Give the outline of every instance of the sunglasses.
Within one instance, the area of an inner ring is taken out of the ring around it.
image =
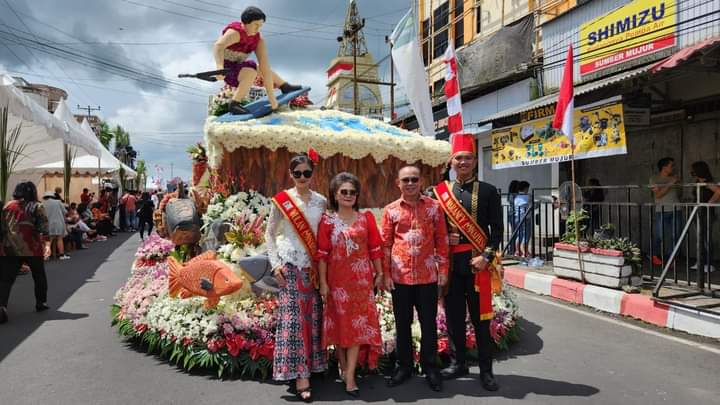
[[[311,170],[306,170],[302,171],[296,170],[298,171],[292,171],[292,176],[297,179],[298,179],[304,176],[306,178],[311,178],[313,174],[313,171]]]
[[[356,196],[357,194],[357,190],[351,189],[342,189],[338,192],[343,196]]]
[[[419,177],[407,177],[400,179],[400,181],[405,184],[409,184],[418,183],[420,179]]]

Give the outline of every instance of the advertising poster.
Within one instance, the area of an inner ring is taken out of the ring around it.
[[[518,124],[492,130],[492,168],[498,169],[556,163],[571,160],[571,147],[567,137],[551,127],[555,106],[546,106],[519,114]],[[574,133],[576,141],[575,159],[582,159],[623,154],[627,152],[622,100],[619,96],[588,105],[579,107],[574,110]]]

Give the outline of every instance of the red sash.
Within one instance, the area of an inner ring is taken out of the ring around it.
[[[300,209],[290,195],[285,191],[281,191],[272,198],[273,202],[280,211],[290,223],[300,239],[303,243],[312,263],[310,271],[310,280],[317,289],[319,281],[315,264],[315,258],[317,251],[317,242],[311,226]]]
[[[446,181],[438,184],[434,187],[434,191],[443,210],[452,223],[457,227],[470,242],[474,250],[481,253],[485,251],[487,244],[488,237],[483,230],[476,222],[454,195],[450,183]],[[492,319],[494,315],[492,301],[493,294],[491,277],[495,270],[494,266],[495,260],[487,265],[486,271],[479,271],[475,272],[474,286],[479,295],[480,319],[485,320]]]

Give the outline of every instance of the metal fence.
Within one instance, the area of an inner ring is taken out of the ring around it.
[[[641,275],[645,281],[661,286],[665,283],[683,285],[713,296],[712,284],[720,284],[720,270],[712,272],[718,265],[714,251],[720,250],[720,235],[717,218],[720,211],[720,204],[701,203],[698,198],[705,183],[678,185],[689,191],[694,200],[673,204],[657,205],[653,202],[651,189],[654,185],[635,185],[582,187],[580,191],[602,190],[604,197],[603,202],[583,201],[580,208],[584,209],[589,217],[582,223],[586,228],[580,238],[589,238],[611,225],[613,237],[626,238],[638,246],[642,251]],[[503,246],[506,256],[515,256],[519,253],[525,253],[525,241],[529,256],[552,261],[553,245],[562,239],[566,226],[561,203],[558,199],[558,188],[539,188],[531,190],[528,196],[529,206],[526,211],[518,210],[508,200],[507,194],[503,194],[504,221],[505,227]],[[661,293],[658,286],[656,294]]]

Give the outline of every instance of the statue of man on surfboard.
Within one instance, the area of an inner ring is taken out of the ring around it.
[[[260,33],[261,28],[266,20],[266,16],[259,8],[250,6],[243,11],[240,22],[232,22],[223,29],[222,34],[212,47],[217,70],[223,70],[225,74],[214,75],[219,80],[224,80],[226,84],[236,89],[229,106],[229,114],[242,115],[251,113],[241,103],[248,93],[259,72],[263,80],[272,110],[278,109],[278,102],[273,90],[276,84],[284,95],[299,90],[301,86],[289,84],[271,69],[266,44]],[[254,52],[258,62],[249,59],[250,54]]]

